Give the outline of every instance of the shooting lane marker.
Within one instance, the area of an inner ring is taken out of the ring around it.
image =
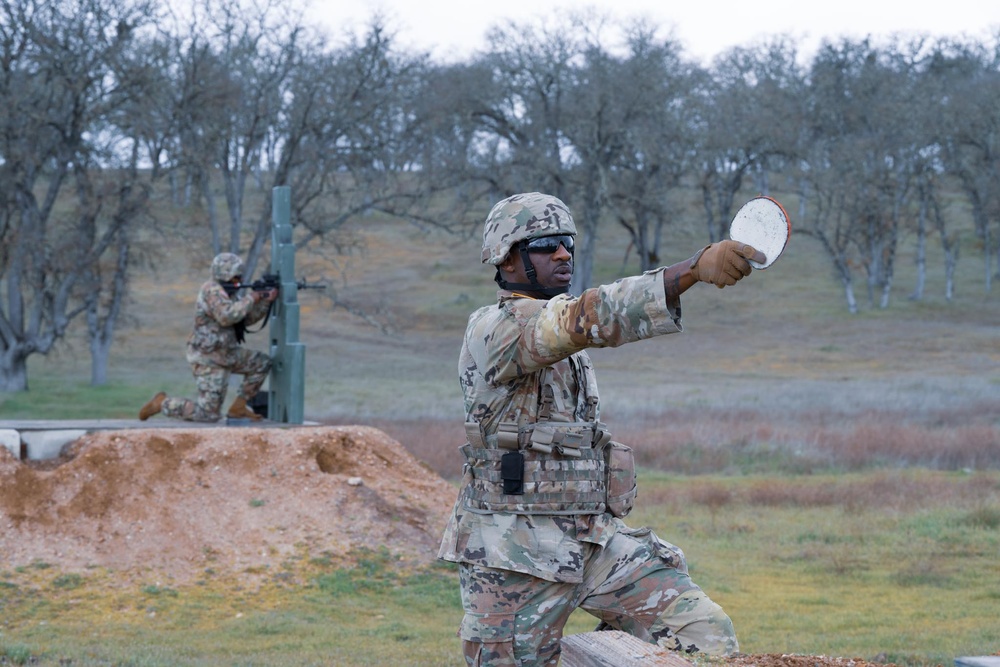
[[[730,227],[730,236],[732,240],[746,243],[766,254],[767,260],[763,264],[750,260],[748,261],[754,269],[765,269],[772,265],[782,253],[787,245],[791,232],[791,222],[783,206],[775,200],[766,196],[759,196],[745,203],[735,215]]]

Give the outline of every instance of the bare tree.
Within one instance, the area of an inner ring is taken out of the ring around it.
[[[921,38],[900,47],[896,57],[902,59],[911,76],[910,95],[903,112],[907,118],[905,127],[912,141],[912,149],[908,154],[915,192],[915,219],[913,225],[916,236],[916,279],[910,300],[924,299],[927,276],[927,248],[933,233],[937,231],[944,257],[945,297],[950,302],[954,293],[954,279],[959,250],[958,235],[953,222],[945,215],[944,190],[947,185],[947,173],[942,147],[947,145],[951,130],[948,111],[952,101],[951,90],[952,80],[948,58],[944,56],[942,44],[930,44],[926,39]]]
[[[252,3],[241,0],[205,0],[196,6],[187,36],[177,42],[178,60],[185,63],[177,108],[183,161],[192,174],[208,210],[214,252],[228,251],[242,253],[247,213],[248,187],[263,168],[266,142],[278,123],[288,82],[301,56],[299,41],[303,30],[300,19],[285,2]],[[258,224],[251,228],[250,250],[246,259],[248,273],[252,272],[264,240]],[[228,220],[228,232],[222,232],[213,178],[216,174],[220,177]]]
[[[124,85],[115,66],[136,30],[152,15],[149,5],[128,0],[78,0],[71,2],[1,2],[0,7],[0,150],[4,180],[0,213],[0,273],[6,296],[0,312],[0,390],[13,391],[28,389],[26,361],[31,354],[46,354],[66,333],[69,323],[82,313],[94,313],[101,299],[125,295],[125,280],[104,282],[99,277],[107,257],[129,255],[127,229],[134,218],[110,213],[105,207],[105,187],[95,187],[96,174],[105,174],[111,187],[130,188],[130,174],[110,171],[100,148],[122,107],[118,89]],[[104,335],[109,338],[118,312],[109,308]]]
[[[713,65],[708,83],[700,89],[697,99],[701,110],[693,119],[699,141],[696,152],[700,168],[699,182],[705,214],[709,243],[725,238],[734,212],[734,199],[753,170],[766,175],[769,159],[794,157],[802,124],[803,75],[797,64],[797,52],[793,44],[785,38],[779,37],[752,47],[737,47],[719,57]]]
[[[805,157],[806,175],[817,205],[807,230],[822,241],[843,284],[850,312],[856,312],[857,305],[853,292],[852,269],[864,269],[869,303],[887,307],[892,283],[895,256],[913,188],[914,159],[923,147],[917,135],[910,131],[904,121],[914,88],[911,65],[873,48],[867,40],[856,42],[845,40],[838,45],[826,45],[813,64],[811,75],[812,102],[810,151]]]
[[[488,49],[474,64],[488,74],[489,87],[469,101],[474,105],[468,111],[476,121],[484,148],[492,158],[490,167],[482,173],[495,197],[503,197],[520,191],[535,190],[544,191],[565,200],[569,200],[567,146],[563,131],[566,121],[566,95],[573,82],[573,66],[581,51],[574,32],[564,25],[548,26],[510,21],[492,29],[488,35]]]
[[[948,173],[957,179],[970,205],[977,235],[984,249],[984,288],[989,293],[996,270],[993,260],[996,252],[996,267],[1000,267],[1000,228],[995,234],[992,228],[1000,226],[1000,68],[1000,39],[996,39],[992,48],[955,41],[943,44],[933,60],[929,75],[938,80],[943,92],[936,102],[942,116],[940,142],[943,160]]]
[[[654,32],[633,32],[625,52],[619,55],[602,42],[599,16],[583,15],[577,19],[582,27],[576,31],[589,37],[574,69],[573,84],[568,90],[566,121],[562,130],[571,149],[569,180],[574,198],[580,202],[578,219],[584,232],[575,272],[574,291],[581,291],[592,283],[593,260],[600,237],[600,224],[613,210],[625,228],[634,231],[633,241],[639,240],[638,251],[647,257],[658,240],[658,232],[651,239],[646,233],[662,226],[664,218],[658,214],[665,205],[664,194],[671,184],[669,174],[676,165],[662,165],[663,147],[654,144],[669,132],[670,124],[658,136],[646,135],[647,144],[637,150],[638,133],[650,130],[663,119],[662,112],[677,97],[664,99],[661,95],[669,85],[664,79],[664,68],[677,63],[675,47],[671,42],[663,46],[654,43]],[[662,171],[667,181],[654,184],[644,177]],[[626,195],[617,188],[627,183],[642,190],[641,197],[634,189]],[[634,178],[629,181],[617,176],[629,168]]]
[[[630,247],[638,257],[640,271],[648,270],[661,265],[660,247],[665,225],[675,224],[682,218],[677,201],[683,177],[691,172],[694,143],[690,129],[690,101],[700,71],[683,59],[679,45],[672,41],[659,41],[650,27],[635,23],[629,34],[628,52],[620,74],[622,85],[639,92],[625,98],[636,103],[635,114],[626,129],[619,162],[611,173],[611,203],[613,214],[631,238]]]
[[[603,41],[608,19],[590,11],[558,18],[545,25],[509,22],[490,33],[490,49],[481,62],[491,69],[494,90],[473,113],[492,140],[487,142],[495,159],[491,172],[493,189],[501,196],[524,190],[542,190],[565,200],[574,210],[582,238],[577,250],[573,292],[578,293],[591,284],[600,223],[609,216],[614,201],[626,219],[634,213],[634,200],[619,196],[613,190],[616,171],[624,168],[628,149],[635,160],[635,130],[660,104],[650,79],[662,70],[661,51],[650,48],[651,35],[636,36],[631,55],[615,55]]]
[[[423,59],[398,52],[393,40],[381,24],[375,22],[361,39],[334,51],[304,58],[286,90],[287,103],[270,140],[279,147],[274,164],[278,180],[292,183],[300,203],[293,216],[306,233],[303,242],[335,232],[348,219],[378,211],[396,216],[420,218],[420,213],[411,210],[423,193],[420,174],[428,149],[423,144],[422,122],[417,108],[421,102],[421,84],[427,73]]]

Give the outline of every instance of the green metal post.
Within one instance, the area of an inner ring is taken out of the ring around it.
[[[305,345],[299,342],[299,307],[295,277],[295,248],[292,241],[291,212],[291,192],[289,186],[278,186],[272,190],[272,245],[271,272],[279,274],[281,281],[278,299],[274,303],[270,326],[270,347],[273,362],[269,380],[268,417],[271,421],[298,424],[303,423],[304,399]]]

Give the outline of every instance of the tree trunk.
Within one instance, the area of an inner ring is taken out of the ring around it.
[[[769,177],[769,172],[766,168],[763,167],[753,172],[754,182],[757,190],[759,194],[766,196],[770,196]]]
[[[954,294],[954,278],[956,262],[952,261],[949,257],[946,257],[946,266],[945,270],[946,278],[946,282],[945,295],[948,302],[952,301]]]
[[[987,293],[991,292],[991,287],[993,272],[992,266],[991,243],[991,237],[988,223],[985,223],[983,237],[985,273],[985,290]]]
[[[98,301],[96,297],[88,307],[86,317],[89,335],[89,345],[91,357],[91,386],[104,386],[107,382],[107,368],[110,349],[113,342],[113,325],[106,321],[102,323],[98,309]],[[108,318],[113,317],[109,313]]]
[[[848,306],[849,313],[853,314],[857,314],[858,310],[857,302],[853,290],[852,280],[848,274],[847,276],[843,278],[843,282],[845,294],[845,298]]]
[[[0,391],[5,392],[28,391],[26,356],[17,348],[13,348],[6,351],[4,355],[0,356]]]
[[[889,307],[890,297],[891,290],[894,278],[894,271],[896,251],[898,244],[898,219],[895,212],[894,212],[890,230],[883,248],[881,269],[882,267],[882,290],[880,306],[883,310]]]
[[[205,201],[207,210],[209,217],[209,223],[211,231],[213,254],[217,255],[222,252],[221,238],[219,228],[219,222],[214,193],[212,191],[209,177],[206,172],[201,171],[199,175],[199,183],[202,196]]]
[[[880,309],[886,309],[889,307],[890,299],[890,295],[893,278],[892,274],[888,274],[883,285],[880,303]]]
[[[709,243],[713,243],[720,239],[715,238],[715,230],[716,228],[714,216],[714,208],[712,204],[712,189],[710,184],[711,174],[706,174],[703,179],[702,184],[702,201],[706,216],[706,222],[708,231]]]
[[[954,294],[954,276],[959,254],[959,245],[957,236],[951,237],[947,233],[945,220],[937,200],[932,194],[929,202],[934,224],[939,234],[944,255],[946,283],[945,292],[946,300],[950,302]]]
[[[90,343],[91,361],[91,386],[103,386],[107,384],[108,376],[107,371],[110,349],[113,341],[110,339],[105,340],[96,337],[91,339]]]
[[[230,228],[229,251],[239,255],[241,242],[243,222],[243,199],[245,188],[246,174],[240,170],[234,173],[224,166],[222,172],[230,221]]]
[[[128,277],[130,246],[129,237],[123,229],[118,236],[116,265],[109,284],[103,288],[106,298],[106,311],[102,318],[100,310],[101,304],[98,293],[88,305],[86,317],[90,339],[91,361],[91,386],[101,386],[107,383],[107,368],[110,349],[114,340],[114,334],[128,289]],[[131,216],[131,210],[124,215]]]
[[[913,291],[910,296],[910,299],[919,301],[923,298],[926,280],[926,261],[927,227],[926,221],[928,209],[927,198],[922,187],[918,214],[916,258],[915,259],[917,270],[916,283]]]
[[[583,243],[578,243],[574,258],[574,274],[570,292],[575,295],[581,294],[583,290],[590,286],[593,276],[593,260],[596,246],[597,226],[588,215],[582,225],[582,240],[580,234],[576,238]]]

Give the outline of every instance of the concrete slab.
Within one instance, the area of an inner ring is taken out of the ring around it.
[[[193,428],[206,428],[217,427],[219,424],[189,422],[164,418],[145,421],[134,419],[87,419],[65,420],[0,420],[0,428],[8,428],[15,429],[21,432],[79,429],[89,431],[134,429]]]
[[[20,433],[15,429],[0,429],[0,446],[4,447],[9,450],[14,457],[20,459],[21,455],[21,442]]]
[[[956,667],[1000,667],[1000,656],[968,656],[955,658],[955,663]]]
[[[0,429],[12,429],[21,432],[72,429],[80,429],[88,431],[139,429],[175,429],[222,428],[227,426],[226,418],[214,423],[195,422],[165,418],[154,418],[146,421],[135,419],[93,419],[63,420],[0,420]],[[291,424],[266,420],[255,421],[247,419],[245,424],[239,426],[250,426],[262,428],[286,428],[300,426],[312,426],[321,425],[317,422],[305,422],[301,424]]]
[[[17,435],[16,446],[13,437],[9,435],[11,445],[0,438],[0,446],[7,446],[17,458],[21,458],[22,443],[26,452],[25,457],[30,460],[44,460],[58,457],[64,446],[90,432],[112,430],[208,429],[223,428],[288,428],[318,426],[319,422],[306,422],[302,424],[290,424],[266,420],[256,421],[248,419],[224,419],[214,423],[203,423],[164,418],[156,418],[145,421],[134,419],[54,420],[0,420],[0,433],[11,432]]]
[[[27,460],[41,460],[57,458],[66,445],[78,439],[88,432],[84,429],[59,429],[61,430],[27,431],[21,433],[21,438],[25,444]]]

